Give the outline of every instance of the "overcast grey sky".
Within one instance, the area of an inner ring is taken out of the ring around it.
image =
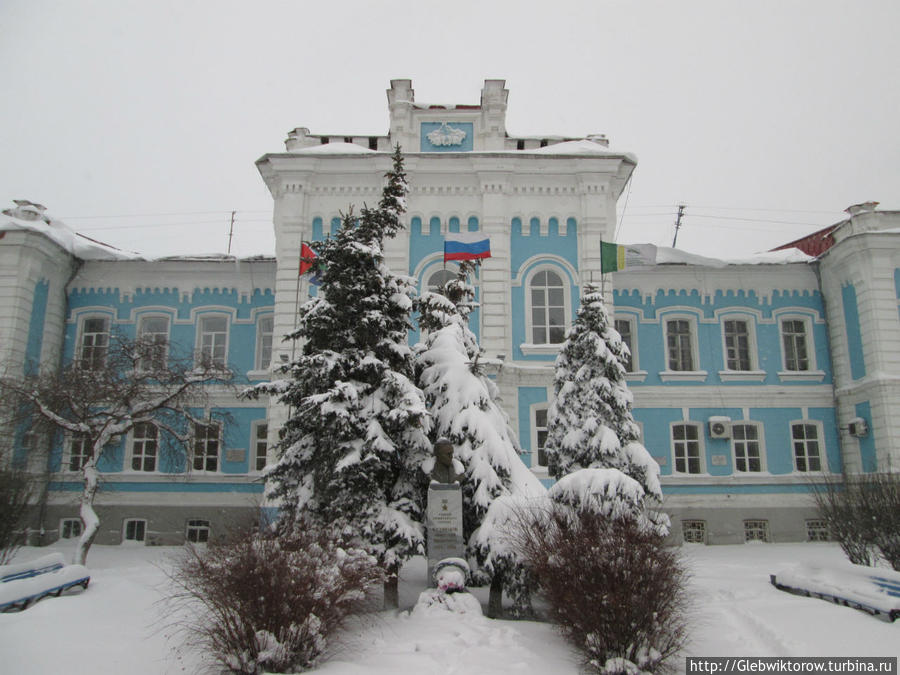
[[[619,240],[671,245],[677,203],[688,205],[678,248],[727,258],[767,249],[837,221],[849,204],[878,199],[883,209],[900,209],[900,39],[900,4],[897,0],[732,2],[725,0],[640,2],[636,0],[470,1],[168,2],[1,0],[0,77],[5,102],[0,108],[0,206],[17,197],[38,201],[81,232],[145,255],[225,252],[231,210],[237,211],[233,253],[272,253],[271,199],[253,164],[264,152],[281,152],[287,131],[305,125],[314,133],[381,134],[389,127],[385,92],[391,78],[412,78],[417,102],[477,103],[484,78],[505,78],[510,91],[507,126],[510,135],[606,133],[613,148],[634,152],[638,159]]]

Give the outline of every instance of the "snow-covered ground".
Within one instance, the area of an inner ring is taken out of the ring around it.
[[[178,649],[178,630],[171,625],[176,616],[164,600],[167,582],[163,569],[179,549],[124,546],[93,546],[88,560],[93,580],[87,591],[44,600],[24,612],[0,615],[0,672],[20,675],[33,673],[54,675],[124,673],[139,675],[204,672],[200,654]],[[798,563],[848,567],[836,544],[762,544],[737,546],[690,546],[682,549],[692,576],[690,589],[694,605],[691,620],[693,638],[685,656],[900,656],[900,621],[889,624],[858,611],[778,591],[769,584],[769,575]],[[578,673],[578,659],[548,624],[528,621],[492,621],[477,615],[382,613],[358,620],[319,671],[328,675],[417,673],[421,674]],[[417,559],[404,568],[400,603],[412,608],[424,584],[424,561]],[[68,543],[40,549],[26,548],[19,552],[17,563],[61,549],[70,560],[71,547]],[[486,604],[486,588],[475,593]],[[683,670],[683,658],[674,665]]]

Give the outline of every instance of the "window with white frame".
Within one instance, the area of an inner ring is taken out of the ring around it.
[[[769,531],[769,525],[767,520],[755,519],[744,521],[744,538],[745,542],[770,542]]]
[[[741,318],[726,319],[723,323],[723,328],[725,347],[725,365],[727,370],[736,371],[749,371],[753,369],[753,356],[752,352],[753,344],[751,336],[751,321]]]
[[[791,317],[793,318],[782,318],[780,323],[785,371],[803,372],[812,370],[808,340],[808,322],[803,318]]]
[[[695,354],[695,346],[696,342],[693,327],[693,321],[686,318],[673,318],[665,320],[667,351],[667,363],[669,371],[696,371]]]
[[[738,422],[731,424],[732,442],[734,453],[735,471],[743,473],[763,472],[763,461],[760,437],[759,426],[754,423],[742,423]]]
[[[195,423],[193,429],[193,443],[192,466],[193,470],[199,472],[218,472],[220,441],[220,433],[221,427],[217,422],[207,424]]]
[[[152,422],[140,422],[134,425],[132,432],[132,452],[131,467],[133,471],[152,472],[157,471],[158,453],[158,428]]]
[[[109,343],[110,323],[109,317],[103,316],[95,316],[93,317],[85,317],[82,322],[81,338],[79,344],[79,366],[89,370],[96,370],[105,366]]]
[[[60,521],[60,538],[64,539],[68,539],[80,537],[82,533],[82,521],[78,518],[65,518]]]
[[[811,542],[820,541],[829,541],[830,539],[829,531],[827,523],[824,519],[806,519],[807,541]]]
[[[211,530],[209,521],[198,519],[187,520],[186,533],[186,541],[193,543],[206,543],[209,541]]]
[[[157,371],[162,370],[166,367],[169,337],[169,316],[142,316],[139,323],[138,334],[140,340],[143,344],[145,350],[139,362],[139,369],[145,371]]]
[[[69,453],[68,458],[65,464],[67,470],[72,471],[81,471],[90,459],[92,454],[91,441],[87,433],[73,433],[69,440]]]
[[[146,535],[146,520],[142,519],[128,519],[124,521],[123,532],[123,542],[144,542]]]
[[[264,422],[256,424],[254,428],[253,448],[254,466],[254,471],[261,471],[265,468],[268,458],[268,425]]]
[[[672,435],[675,472],[685,474],[698,474],[702,472],[700,437],[700,425],[696,423],[679,423],[672,426]]]
[[[791,424],[792,445],[796,471],[801,472],[816,472],[822,470],[822,464],[818,425],[810,422],[800,422]]]
[[[565,340],[566,324],[566,285],[559,273],[546,269],[538,272],[531,277],[527,291],[530,302],[530,335],[532,344],[560,344]]]
[[[203,362],[215,367],[225,367],[226,362],[228,331],[228,321],[227,317],[219,315],[200,316],[198,330],[198,350],[200,358]]]
[[[537,467],[546,468],[548,464],[545,448],[548,435],[548,408],[544,406],[532,408],[532,426],[533,430],[532,439],[533,440],[532,467]]]
[[[614,321],[614,327],[621,337],[623,343],[628,349],[628,353],[623,362],[626,372],[633,372],[636,370],[635,365],[635,340],[634,323],[633,319],[627,318],[616,318]]]
[[[266,370],[271,366],[274,325],[274,318],[271,314],[259,318],[257,325],[257,344],[256,367],[259,370]]]
[[[690,519],[692,520],[682,520],[683,542],[690,544],[706,544],[706,521],[702,520]]]

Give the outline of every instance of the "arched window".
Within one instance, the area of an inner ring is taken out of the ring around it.
[[[560,275],[553,270],[541,270],[532,276],[528,290],[531,302],[531,343],[536,344],[558,344],[564,342],[566,326],[565,284]]]
[[[457,274],[455,271],[448,269],[441,269],[434,272],[428,277],[427,284],[427,290],[431,292],[439,292],[448,281],[456,278]]]

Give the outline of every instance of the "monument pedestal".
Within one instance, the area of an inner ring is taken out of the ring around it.
[[[463,539],[462,497],[460,483],[440,483],[433,480],[428,489],[426,516],[427,538],[428,575],[431,583],[436,564],[448,558],[465,558],[465,544]]]

